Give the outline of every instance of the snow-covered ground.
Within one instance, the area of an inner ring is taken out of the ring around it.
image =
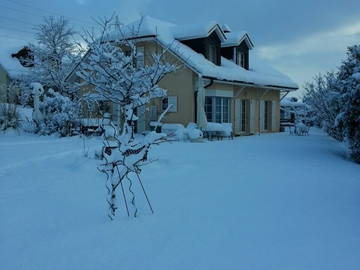
[[[151,215],[141,195],[137,198],[141,217],[129,218],[124,213],[114,222],[107,221],[106,216],[104,176],[96,171],[96,160],[88,159],[83,156],[83,141],[78,138],[59,139],[50,137],[0,135],[0,269],[52,269],[215,269],[268,269],[279,270],[360,269],[360,166],[347,160],[342,146],[319,131],[313,131],[309,137],[297,137],[286,134],[276,134],[246,137],[218,142],[164,144],[154,149],[153,157],[159,160],[144,169],[144,182],[156,213]],[[90,150],[100,142],[96,138],[86,142]]]

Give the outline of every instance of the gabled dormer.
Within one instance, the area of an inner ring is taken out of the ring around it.
[[[250,51],[254,46],[248,34],[244,32],[238,34],[228,33],[227,34],[228,39],[220,45],[222,46],[221,50],[221,55],[226,58],[232,61],[245,69],[249,70],[250,66]]]
[[[175,34],[175,38],[195,51],[202,54],[210,61],[217,65],[221,66],[221,45],[226,39],[225,35],[221,27],[217,24],[213,24],[208,27],[195,29],[197,28],[189,29],[183,28]]]

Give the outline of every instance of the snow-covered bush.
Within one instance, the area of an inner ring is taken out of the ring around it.
[[[12,81],[8,84],[0,84],[0,93],[3,93],[3,96],[0,96],[0,101],[1,99],[8,103],[14,104],[18,104],[19,102],[19,88],[16,81]]]
[[[222,136],[227,137],[231,137],[232,135],[232,124],[230,123],[221,123],[209,122],[208,121],[207,126],[204,131],[209,132],[217,132],[222,134]]]
[[[13,104],[0,104],[0,130],[4,131],[5,130],[10,128],[17,129],[20,127],[20,115],[18,111],[17,106]]]
[[[305,90],[306,92],[303,99],[305,103],[309,106],[313,116],[313,122],[318,126],[322,128],[331,136],[338,140],[343,140],[343,129],[342,125],[338,121],[337,117],[341,110],[341,103],[340,99],[341,95],[339,87],[337,77],[337,73],[329,72],[324,75],[318,74],[314,79],[314,81],[305,85]]]
[[[196,141],[202,139],[203,137],[203,133],[198,127],[195,123],[189,123],[186,129],[188,138],[192,141]]]
[[[339,140],[343,140],[345,138],[349,145],[351,156],[356,162],[360,163],[360,73],[360,45],[356,45],[348,48],[347,57],[340,67],[337,73],[328,73],[324,76],[318,75],[313,82],[306,85],[306,93],[304,97],[304,102],[310,105],[315,116],[317,123],[322,126],[329,135]]]
[[[38,122],[38,133],[46,135],[54,133],[58,133],[61,136],[67,136],[72,135],[72,131],[79,126],[79,119],[80,107],[78,103],[73,101],[69,98],[60,94],[51,89],[50,88],[44,96],[43,100],[40,104],[39,108],[43,116],[43,120]]]
[[[340,113],[338,114],[337,121],[343,125],[345,133],[349,146],[351,152],[351,156],[356,162],[360,163],[360,45],[356,45],[348,48],[347,57],[339,69],[338,79],[340,88],[342,93],[341,98],[342,107]]]
[[[24,106],[30,105],[28,106],[33,106],[33,103],[32,90],[30,86],[30,84],[27,77],[21,77],[17,83],[19,88],[19,103]]]
[[[188,140],[192,141],[196,141],[203,138],[203,134],[201,130],[200,131],[195,123],[189,123],[187,127],[186,128],[181,124],[163,124],[162,127],[162,131],[176,140],[181,141],[188,141]]]

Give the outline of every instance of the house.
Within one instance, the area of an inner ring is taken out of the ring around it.
[[[23,62],[23,57],[20,56],[28,49],[26,47],[22,48],[17,48],[6,50],[0,52],[0,103],[16,103],[19,93],[19,88],[11,86],[11,82],[16,81],[22,74],[26,72],[27,65]]]
[[[241,32],[231,31],[229,27],[214,23],[203,25],[181,26],[144,16],[136,36],[120,36],[113,35],[108,37],[108,42],[114,42],[129,38],[137,40],[137,47],[140,64],[150,64],[152,53],[166,49],[166,59],[178,64],[181,68],[165,77],[158,85],[167,90],[168,97],[162,100],[156,100],[148,107],[138,112],[137,131],[141,132],[150,128],[149,123],[155,120],[169,104],[173,104],[164,122],[169,123],[178,123],[186,125],[194,121],[201,128],[205,128],[208,122],[232,123],[235,135],[248,135],[263,132],[279,132],[280,126],[280,99],[283,94],[299,89],[297,84],[259,59],[252,52],[254,44],[248,32]],[[75,69],[68,75],[68,80],[78,80]],[[141,21],[136,21],[123,28],[133,29],[139,25]],[[82,93],[90,91],[92,87],[88,86],[82,89]],[[116,115],[115,108],[108,104],[109,109]]]
[[[7,95],[8,96],[7,92],[7,88],[10,82],[10,78],[8,73],[1,63],[0,64],[0,103],[4,103],[8,101]]]
[[[306,104],[301,102],[295,97],[290,97],[292,98],[283,98],[280,103],[280,118],[281,126],[286,126],[293,125],[297,122],[302,121],[306,121],[307,123],[307,117],[309,113],[309,109],[307,105]]]

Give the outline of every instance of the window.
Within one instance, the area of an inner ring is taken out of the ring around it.
[[[100,101],[93,102],[89,104],[90,114],[96,116],[103,116],[105,112],[106,113],[110,113],[111,111],[111,105],[109,101],[98,100]]]
[[[264,130],[269,130],[269,126],[271,119],[271,101],[265,101],[264,106]]]
[[[210,123],[212,120],[213,109],[212,104],[213,98],[211,97],[206,97],[205,100],[205,110],[207,119]]]
[[[239,52],[238,55],[238,59],[237,63],[242,67],[245,67],[245,53],[243,52]]]
[[[171,106],[168,112],[177,112],[177,97],[175,96],[169,96],[164,98],[163,97],[162,104],[162,110],[165,111],[168,107],[170,104]]]
[[[157,116],[158,118],[157,111],[157,106],[153,105],[151,106],[150,107],[150,120],[152,121],[156,121],[158,120]]]
[[[139,67],[144,67],[144,47],[137,47],[136,50],[136,66]]]
[[[246,100],[242,100],[241,103],[242,101],[242,110],[241,119],[242,117],[241,122],[241,130],[242,132],[246,132],[246,124],[247,126],[246,117]]]
[[[211,122],[226,123],[230,123],[230,103],[231,99],[230,98],[222,97],[206,97],[205,100],[205,112],[207,117],[207,121]]]
[[[208,59],[212,62],[216,64],[217,62],[217,49],[215,45],[211,44],[210,43],[209,48]]]

